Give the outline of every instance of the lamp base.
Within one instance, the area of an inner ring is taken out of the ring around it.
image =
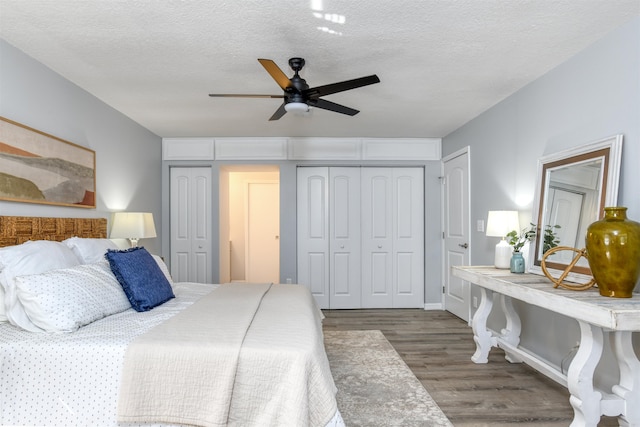
[[[503,238],[495,247],[495,251],[494,266],[499,269],[510,269],[510,262],[512,254],[512,248]]]

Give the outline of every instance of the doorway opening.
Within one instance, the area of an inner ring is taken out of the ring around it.
[[[220,169],[220,210],[219,214],[220,222],[220,282],[278,283],[280,279],[280,173],[278,165],[222,165]]]

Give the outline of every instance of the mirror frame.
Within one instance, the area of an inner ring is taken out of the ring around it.
[[[535,196],[533,206],[532,220],[536,225],[536,236],[529,251],[529,273],[544,275],[541,266],[541,259],[538,255],[540,251],[541,235],[544,226],[543,219],[546,203],[545,197],[548,191],[548,177],[551,170],[560,166],[583,163],[590,160],[603,159],[603,165],[599,177],[600,193],[598,202],[599,210],[597,219],[603,218],[605,207],[617,206],[623,135],[620,134],[594,142],[541,157],[538,161]],[[575,266],[564,280],[577,283],[586,283],[593,278],[589,267]],[[547,260],[545,264],[549,273],[557,278],[567,268],[569,264],[554,263]]]

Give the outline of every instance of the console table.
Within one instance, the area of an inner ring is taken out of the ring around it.
[[[597,426],[601,416],[618,416],[620,425],[640,426],[640,362],[633,349],[632,338],[634,331],[640,331],[640,295],[627,299],[603,297],[594,288],[584,291],[573,291],[553,288],[553,284],[546,277],[530,274],[513,274],[508,271],[486,266],[452,266],[453,275],[481,287],[482,300],[472,320],[476,350],[471,360],[476,363],[487,363],[489,353],[492,347],[504,348],[507,360],[511,362],[524,362],[568,387],[570,394],[570,403],[574,410],[574,419],[570,426]],[[576,319],[580,325],[581,337],[579,347],[566,376],[556,368],[519,347],[521,327],[521,321],[512,304],[513,299],[537,306]],[[605,391],[596,389],[593,383],[593,375],[606,343],[605,336],[609,336],[609,341],[620,372],[620,383]],[[487,320],[494,304],[494,295],[498,295],[506,317],[506,326],[498,333],[487,328]]]

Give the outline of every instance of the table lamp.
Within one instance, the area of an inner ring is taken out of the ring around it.
[[[136,212],[116,212],[113,218],[113,224],[111,229],[110,238],[125,238],[129,240],[131,247],[136,247],[140,238],[152,238],[157,237],[152,213]]]
[[[489,211],[488,216],[486,232],[486,236],[493,237],[501,237],[500,242],[496,245],[494,263],[495,267],[502,269],[510,268],[510,261],[512,254],[512,248],[505,239],[507,233],[514,230],[519,231],[518,211]]]

